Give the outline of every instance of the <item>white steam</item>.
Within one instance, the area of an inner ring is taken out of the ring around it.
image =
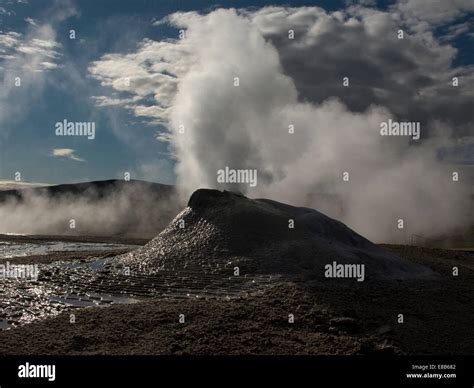
[[[171,44],[185,46],[194,62],[180,79],[170,111],[173,144],[177,157],[177,182],[185,196],[200,187],[224,188],[216,182],[216,171],[225,167],[258,170],[258,187],[250,191],[245,184],[238,187],[252,196],[260,196],[316,208],[343,221],[360,233],[377,241],[402,241],[411,234],[438,235],[466,225],[469,221],[469,197],[466,185],[452,180],[451,171],[436,160],[436,149],[447,141],[447,137],[433,136],[410,146],[410,138],[383,138],[380,134],[380,123],[392,117],[388,108],[373,106],[363,113],[353,113],[336,99],[328,99],[322,105],[300,102],[293,80],[283,73],[278,52],[262,35],[256,26],[233,10],[219,10],[203,16],[184,14],[174,15],[170,20],[187,31],[184,41]],[[397,219],[404,219],[404,231],[397,228]],[[343,181],[343,172],[349,172],[349,182]],[[288,125],[294,125],[295,133],[289,134]],[[239,77],[239,86],[234,86],[235,77]],[[179,133],[180,126],[186,130]]]
[[[100,189],[92,186],[82,193],[64,192],[53,195],[45,189],[22,189],[22,199],[0,192],[0,233],[8,233],[93,236],[122,236],[137,238],[152,238],[166,227],[183,205],[177,201],[176,196],[172,190],[154,189],[131,181],[126,184],[115,184],[106,189]]]
[[[400,11],[397,7],[382,11],[355,6],[332,13],[315,7],[290,8],[276,7],[242,11],[218,9],[207,14],[176,13],[162,21],[186,31],[183,39],[156,41],[144,39],[135,52],[105,55],[88,68],[92,76],[115,91],[111,96],[94,96],[98,106],[119,105],[131,110],[136,116],[167,127],[169,132],[160,133],[158,139],[170,142],[176,159],[177,183],[183,199],[200,187],[240,189],[253,197],[263,197],[315,208],[346,223],[360,233],[376,241],[403,241],[413,234],[433,236],[454,232],[468,225],[472,218],[469,182],[462,173],[458,182],[452,180],[453,167],[441,163],[436,156],[440,146],[453,146],[452,132],[458,141],[472,125],[471,107],[474,79],[472,67],[451,68],[457,50],[449,44],[440,44],[430,30],[431,23],[416,31],[417,24],[407,23],[406,40],[398,42],[396,35],[401,20],[412,20],[409,6]],[[23,205],[3,206],[0,210],[0,230],[36,233],[45,231],[63,233],[70,218],[78,217],[85,233],[124,233],[124,223],[138,223],[137,235],[146,231],[158,211],[166,211],[166,206],[140,212],[135,208],[128,193],[94,203],[77,199],[28,198]],[[422,139],[414,141],[407,137],[383,137],[379,135],[380,123],[391,118],[402,121],[421,121]],[[247,185],[217,184],[217,171],[226,167],[233,169],[258,169],[258,186],[251,189]],[[461,75],[463,87],[454,90],[449,83],[453,75]],[[351,76],[351,86],[343,90],[341,78],[346,75]],[[288,40],[288,29],[294,29],[295,41]],[[404,220],[404,230],[397,229],[399,218]],[[344,172],[349,173],[349,181],[342,180]],[[294,126],[294,134],[289,133],[289,125]]]

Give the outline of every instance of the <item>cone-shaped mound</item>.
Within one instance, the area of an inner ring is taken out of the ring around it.
[[[365,279],[402,279],[432,277],[434,273],[425,267],[406,261],[372,243],[340,222],[312,209],[292,206],[266,199],[250,199],[242,195],[230,192],[206,189],[200,189],[193,193],[186,208],[154,239],[142,248],[118,258],[118,263],[148,272],[196,270],[208,273],[228,273],[230,277],[237,266],[241,274],[272,274],[293,275],[309,279],[325,278],[325,266],[329,264],[365,264]]]

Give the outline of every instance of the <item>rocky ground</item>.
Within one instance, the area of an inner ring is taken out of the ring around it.
[[[21,326],[0,332],[0,354],[273,354],[474,354],[474,333],[472,326],[474,319],[474,258],[471,252],[388,245],[383,247],[415,263],[425,265],[441,275],[439,279],[418,281],[413,280],[359,283],[350,280],[335,287],[330,283],[317,282],[300,284],[278,279],[256,293],[246,293],[233,298],[162,297],[140,297],[136,303],[126,304],[109,303],[100,307],[75,308],[63,306],[57,315]],[[87,260],[111,254],[110,252],[81,252],[62,255],[61,260]],[[452,276],[453,265],[459,268],[459,276]],[[43,262],[56,261],[57,257],[42,258]],[[403,314],[404,322],[398,324],[398,314]],[[289,323],[290,313],[294,318],[294,323]],[[75,323],[71,323],[71,312],[75,317]],[[28,262],[29,258],[20,258],[21,262]]]

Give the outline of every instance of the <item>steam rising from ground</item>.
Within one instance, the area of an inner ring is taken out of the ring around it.
[[[452,181],[452,172],[457,169],[440,162],[436,155],[440,148],[459,145],[473,117],[462,109],[472,103],[473,70],[468,67],[450,68],[456,51],[451,45],[438,43],[425,24],[402,43],[396,39],[400,19],[407,18],[404,13],[377,11],[358,6],[329,14],[319,7],[293,8],[270,7],[257,11],[216,10],[207,14],[177,13],[158,23],[169,23],[186,31],[183,39],[161,41],[143,40],[136,53],[108,54],[91,64],[89,72],[104,85],[124,94],[119,97],[95,96],[98,106],[122,105],[140,117],[146,117],[168,128],[158,139],[170,142],[177,162],[176,172],[183,203],[192,191],[202,187],[238,189],[253,197],[263,197],[315,208],[346,223],[361,234],[376,241],[401,241],[413,234],[432,236],[455,231],[468,225],[472,218],[469,188],[471,183],[461,173],[459,182]],[[75,218],[77,228],[87,234],[116,234],[133,224],[137,236],[147,231],[162,211],[176,211],[176,202],[158,204],[153,198],[142,198],[146,206],[137,208],[134,203],[135,193],[121,192],[95,202],[65,195],[59,199],[32,195],[21,205],[12,202],[0,208],[0,231],[31,233],[67,233],[69,219]],[[380,137],[380,123],[390,118],[401,121],[421,121],[422,140],[414,141],[406,137]],[[217,171],[226,167],[237,169],[258,169],[258,187],[217,183]],[[462,74],[464,86],[456,90],[449,86],[451,76]],[[344,76],[351,76],[351,86],[344,90],[341,83]],[[295,41],[289,43],[287,34],[290,27],[295,29]],[[324,83],[330,76],[337,80],[330,87]],[[404,219],[404,230],[397,229],[398,219]],[[441,120],[435,113],[440,111],[448,120]],[[343,172],[349,172],[349,181],[343,181]],[[289,125],[294,126],[294,134],[289,133]],[[150,96],[157,103],[150,106]]]
[[[176,197],[171,190],[161,192],[156,189],[148,188],[128,182],[111,186],[106,189],[99,189],[92,186],[82,194],[66,193],[51,195],[47,191],[35,190],[23,190],[24,196],[22,200],[10,196],[0,205],[0,233],[50,234],[54,235],[109,236],[123,236],[139,238],[152,238],[171,221],[182,205],[177,203]],[[73,219],[75,228],[70,228]]]
[[[383,138],[380,134],[380,123],[393,117],[388,108],[375,105],[360,113],[351,112],[337,99],[329,98],[320,104],[300,101],[292,78],[284,74],[277,49],[263,37],[259,28],[249,19],[231,10],[219,10],[207,15],[177,14],[169,19],[178,26],[186,28],[186,40],[173,44],[187,49],[192,60],[188,71],[180,77],[177,91],[170,109],[170,120],[178,163],[177,168],[178,184],[186,195],[198,187],[223,187],[216,182],[216,171],[225,167],[258,170],[259,183],[255,190],[243,184],[238,188],[256,197],[265,197],[316,208],[343,221],[360,233],[377,241],[401,241],[413,234],[438,235],[466,225],[470,220],[469,183],[464,181],[453,182],[450,169],[436,159],[437,148],[453,144],[446,125],[438,122],[424,123],[423,132],[430,124],[430,137],[411,145],[409,138]],[[404,219],[404,231],[397,228],[397,219]],[[343,181],[343,172],[349,172],[349,182]],[[288,125],[294,125],[295,133],[289,134]],[[179,134],[180,125],[185,127],[185,134]],[[239,77],[239,86],[234,86],[235,77]],[[319,52],[311,52],[315,59]]]

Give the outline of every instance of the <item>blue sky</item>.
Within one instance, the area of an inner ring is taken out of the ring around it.
[[[315,4],[331,12],[349,6],[343,1],[279,2],[247,1],[220,1],[218,5],[203,1],[144,1],[84,0],[59,3],[47,0],[24,1],[0,0],[0,30],[3,34],[15,32],[21,35],[21,43],[26,47],[41,26],[49,26],[43,32],[56,42],[53,55],[54,69],[44,69],[38,74],[23,74],[29,70],[11,67],[16,53],[11,53],[10,59],[0,59],[3,66],[3,84],[13,82],[12,76],[22,76],[22,86],[11,89],[0,98],[2,117],[0,121],[0,179],[12,180],[16,171],[21,172],[23,180],[50,183],[60,183],[121,178],[126,171],[131,172],[133,178],[151,180],[164,183],[173,183],[175,159],[170,157],[169,143],[157,139],[157,134],[166,130],[149,116],[139,116],[122,105],[98,106],[92,96],[106,96],[117,91],[102,85],[98,79],[91,76],[89,69],[92,63],[111,53],[127,54],[135,52],[139,44],[145,39],[156,41],[177,37],[177,28],[166,24],[157,25],[153,23],[174,12],[195,10],[207,12],[220,7],[259,8],[268,5],[289,5],[296,7]],[[451,65],[468,68],[474,62],[472,14],[463,11],[454,19],[431,27],[432,32],[440,40],[449,33],[451,26],[467,24],[468,29],[444,42],[458,50]],[[92,141],[82,137],[59,137],[55,135],[54,124],[64,119],[81,122],[94,121],[96,126],[96,138]],[[380,2],[375,6],[383,10],[393,3]],[[468,160],[472,151],[471,145],[463,146]],[[68,39],[71,28],[76,31],[76,40]],[[54,156],[54,150],[69,150]]]

